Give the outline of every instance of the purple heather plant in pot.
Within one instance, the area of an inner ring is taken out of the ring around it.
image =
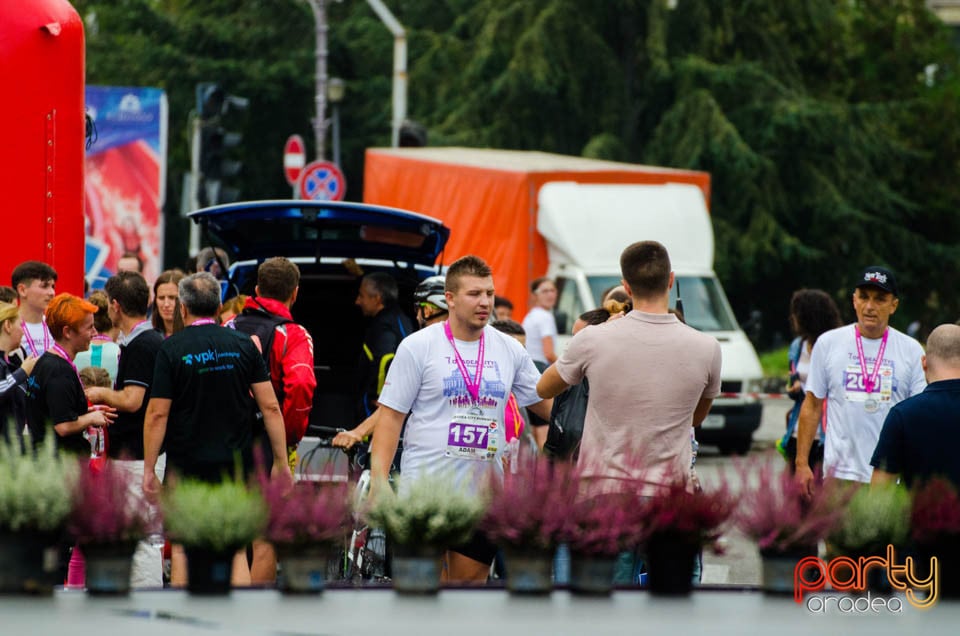
[[[935,556],[939,575],[941,598],[960,598],[960,496],[955,486],[946,479],[938,477],[930,480],[914,489],[911,512],[911,535],[916,547],[916,560],[917,576],[926,578]]]
[[[575,469],[566,463],[551,464],[545,457],[522,457],[516,473],[507,471],[501,483],[498,479],[492,479],[488,492],[489,503],[478,527],[492,542],[515,549],[550,551],[554,549],[569,519],[569,505],[576,487]]]
[[[960,496],[952,483],[943,478],[933,478],[916,489],[913,498],[911,512],[911,536],[917,543],[930,543],[948,538],[954,540],[960,539]]]
[[[349,485],[345,482],[324,482],[302,481],[290,485],[279,480],[261,479],[261,491],[269,511],[265,535],[266,539],[275,545],[282,568],[280,586],[285,592],[302,593],[318,593],[324,588],[329,564],[336,559],[335,554],[343,544],[353,520]]]
[[[639,544],[643,527],[643,494],[652,488],[648,479],[649,457],[643,449],[637,448],[626,450],[620,462],[625,468],[623,473],[615,477],[610,476],[607,467],[602,463],[584,463],[582,458],[573,472],[571,480],[572,487],[567,490],[568,507],[568,518],[562,532],[561,540],[569,545],[573,554],[614,558],[621,552],[634,550]]]
[[[561,534],[562,540],[569,544],[571,552],[575,554],[605,557],[614,557],[621,552],[634,549],[639,544],[642,528],[642,517],[638,495],[626,492],[598,494],[578,499],[572,502],[569,508],[569,516]]]
[[[152,520],[152,508],[143,496],[138,496],[129,489],[129,477],[109,461],[101,466],[95,467],[82,466],[74,488],[72,505],[67,528],[81,545],[114,545],[133,544],[145,535]]]
[[[68,521],[68,530],[77,540],[85,560],[85,587],[89,594],[124,595],[129,593],[132,562],[137,543],[147,532],[153,518],[153,509],[139,491],[139,483],[136,489],[131,488],[130,475],[119,469],[111,460],[99,465],[82,464],[73,492],[72,508]]]
[[[639,542],[642,525],[641,489],[639,483],[622,481],[612,484],[605,480],[580,479],[578,486],[569,496],[567,521],[560,535],[561,540],[569,545],[571,555],[570,568],[570,587],[572,592],[594,595],[607,595],[612,589],[617,555],[622,552],[635,550]]]
[[[734,511],[736,500],[725,483],[712,490],[693,490],[685,480],[676,480],[663,487],[641,506],[643,516],[642,541],[648,573],[649,586],[652,593],[668,595],[685,595],[690,593],[693,583],[694,562],[702,548],[706,546],[715,546],[724,526]]]
[[[304,481],[296,482],[292,487],[278,479],[261,484],[262,493],[269,509],[269,516],[265,535],[267,540],[279,546],[303,547],[317,545],[330,545],[342,542],[346,533],[352,524],[352,513],[349,484],[342,482],[327,483]]]
[[[569,507],[577,487],[574,467],[566,463],[553,463],[541,456],[521,456],[516,472],[507,472],[502,482],[495,478],[491,478],[487,496],[489,503],[478,527],[492,541],[504,549],[506,568],[506,588],[514,593],[527,594],[548,594],[552,589],[553,554],[569,520]]]
[[[759,467],[746,463],[740,469],[741,484],[740,504],[735,515],[735,525],[742,533],[756,542],[762,555],[795,555],[798,559],[809,554],[815,554],[818,543],[826,538],[841,523],[853,491],[836,487],[836,481],[829,480],[815,488],[812,499],[806,500],[801,496],[801,489],[791,473],[786,467],[778,471],[773,462],[766,460]]]
[[[656,537],[668,535],[690,544],[700,547],[713,545],[722,533],[723,527],[730,518],[736,506],[736,499],[724,482],[712,490],[703,490],[692,491],[684,480],[678,480],[663,486],[657,494],[645,500],[641,507],[643,518],[642,537],[645,543]]]

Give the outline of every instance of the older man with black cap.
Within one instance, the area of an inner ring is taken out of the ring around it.
[[[822,334],[813,349],[806,388],[806,396],[799,415],[796,477],[809,497],[813,491],[813,475],[807,459],[817,427],[826,408],[824,472],[829,477],[851,482],[870,483],[872,471],[870,461],[885,418],[891,407],[909,397],[923,391],[926,385],[921,360],[924,351],[917,341],[889,326],[889,320],[899,306],[898,291],[893,272],[882,266],[871,266],[863,269],[857,280],[852,299],[857,318],[857,322]]]

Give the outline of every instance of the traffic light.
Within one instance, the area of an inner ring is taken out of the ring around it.
[[[249,106],[248,99],[229,94],[219,83],[201,83],[196,86],[197,109],[199,116],[199,165],[198,202],[203,207],[236,201],[240,196],[240,190],[234,185],[243,168],[242,162],[234,158],[243,140],[241,132],[226,130],[241,124],[241,116]]]

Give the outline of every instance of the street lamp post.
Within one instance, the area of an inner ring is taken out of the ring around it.
[[[340,77],[334,77],[329,79],[327,86],[327,98],[332,106],[332,159],[334,164],[341,167],[340,128],[339,103],[343,100],[345,93],[345,83]]]
[[[327,88],[327,59],[328,55],[327,42],[327,35],[328,29],[326,11],[327,0],[308,0],[314,15],[316,43],[315,68],[315,95],[316,111],[313,123],[315,138],[317,160],[323,160],[325,153],[325,142],[327,127],[326,110]]]
[[[407,105],[407,47],[405,31],[403,27],[381,0],[366,0],[369,5],[394,36],[394,61],[392,99],[392,147],[398,145],[400,127],[406,117]],[[328,122],[326,118],[327,86],[327,30],[328,32],[326,9],[328,0],[306,0],[310,5],[314,15],[316,40],[316,69],[315,90],[316,114],[313,121],[317,159],[321,161],[324,157],[326,131]]]
[[[399,132],[403,122],[406,118],[407,104],[407,44],[405,31],[403,27],[382,0],[367,0],[368,4],[394,36],[394,62],[392,90],[392,124],[391,145],[397,148],[399,140]]]

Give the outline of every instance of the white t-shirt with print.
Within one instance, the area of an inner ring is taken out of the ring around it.
[[[31,323],[23,322],[23,334],[21,342],[21,348],[24,353],[24,357],[32,355],[41,355],[54,344],[53,337],[46,325],[45,321],[38,323]]]
[[[903,400],[924,390],[926,383],[921,363],[923,349],[917,341],[891,327],[876,385],[869,398],[864,389],[864,378],[858,355],[854,325],[849,325],[821,334],[813,348],[805,390],[822,399],[826,398],[829,417],[825,433],[824,472],[839,478],[869,483],[872,475],[871,458],[877,443],[882,425],[891,407]],[[867,376],[872,374],[882,339],[862,338]],[[868,399],[878,400],[879,406],[875,412],[868,412],[865,407]]]
[[[453,487],[475,490],[481,487],[491,472],[502,479],[503,469],[501,458],[505,447],[504,416],[507,401],[512,391],[521,407],[541,401],[535,390],[540,375],[526,350],[515,339],[488,326],[484,329],[485,351],[479,405],[473,403],[456,362],[455,353],[444,331],[444,323],[437,323],[410,335],[401,342],[386,378],[379,400],[381,404],[402,413],[411,413],[405,429],[401,467],[401,487],[427,475],[451,475]],[[479,341],[467,342],[456,340],[456,347],[473,381],[476,373]]]
[[[534,360],[549,363],[546,358],[543,347],[543,338],[548,337],[552,338],[555,352],[557,345],[557,334],[556,321],[552,313],[540,307],[533,307],[525,317],[522,324],[526,335],[526,348]]]

